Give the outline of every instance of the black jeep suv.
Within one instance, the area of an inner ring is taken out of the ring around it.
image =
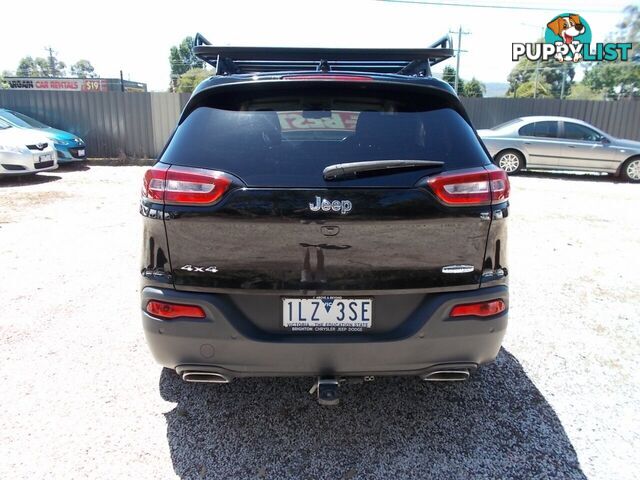
[[[300,375],[319,376],[319,392],[330,402],[341,379],[356,377],[369,380],[378,375],[415,375],[425,380],[463,380],[478,366],[496,358],[507,324],[508,299],[506,243],[509,185],[505,172],[494,166],[451,86],[430,76],[430,66],[452,55],[447,36],[429,48],[412,50],[361,49],[357,50],[214,47],[198,34],[194,53],[217,67],[217,75],[201,83],[185,106],[176,129],[155,166],[145,173],[140,211],[144,218],[141,305],[145,334],[156,360],[188,381],[222,383],[237,377]]]

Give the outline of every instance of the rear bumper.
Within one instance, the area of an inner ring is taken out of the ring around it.
[[[227,377],[315,375],[421,375],[440,365],[464,365],[471,368],[495,360],[507,327],[508,305],[508,289],[505,285],[468,291],[426,295],[401,328],[388,333],[372,336],[355,334],[304,336],[270,333],[246,327],[248,319],[235,307],[227,295],[197,293],[147,287],[143,289],[141,306],[144,331],[152,353],[160,365],[179,370],[190,370],[197,366],[209,371],[224,373]],[[207,319],[160,320],[147,314],[143,308],[152,299],[200,305],[206,311]],[[453,305],[493,299],[502,298],[507,305],[507,310],[499,315],[485,319],[470,318],[450,319],[448,315]]]

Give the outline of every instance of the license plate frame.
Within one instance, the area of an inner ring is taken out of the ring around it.
[[[374,306],[373,298],[367,297],[316,296],[314,297],[282,297],[282,304],[281,327],[290,332],[342,333],[371,331],[373,326]]]

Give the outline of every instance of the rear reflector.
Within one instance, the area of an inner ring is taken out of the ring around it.
[[[490,300],[490,301],[467,304],[458,305],[453,308],[450,313],[450,317],[460,317],[469,316],[486,317],[496,315],[504,311],[506,308],[504,301],[500,299]]]
[[[146,311],[153,316],[166,319],[172,319],[180,317],[197,318],[205,318],[206,316],[204,311],[201,307],[193,305],[176,304],[162,301],[150,300],[146,307]]]
[[[143,183],[142,196],[150,200],[168,204],[208,205],[217,202],[228,189],[232,182],[231,177],[222,172],[196,168],[168,166],[161,164],[148,170],[145,174]]]
[[[499,168],[493,165],[481,168],[449,172],[431,177],[426,181],[434,193],[443,203],[453,206],[467,206],[497,204],[508,200],[510,187],[506,172]]]
[[[342,75],[320,74],[306,74],[304,75],[288,75],[281,78],[284,80],[323,80],[334,81],[357,82],[372,82],[373,78],[367,76],[349,75]]]

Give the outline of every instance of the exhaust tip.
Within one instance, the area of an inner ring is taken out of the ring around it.
[[[437,370],[430,372],[426,374],[421,377],[423,381],[438,382],[447,382],[464,381],[468,379],[470,375],[469,369],[459,369],[457,370]]]
[[[207,372],[187,371],[182,374],[182,380],[187,382],[198,383],[212,383],[221,384],[230,383],[231,379],[222,374],[213,372]]]

